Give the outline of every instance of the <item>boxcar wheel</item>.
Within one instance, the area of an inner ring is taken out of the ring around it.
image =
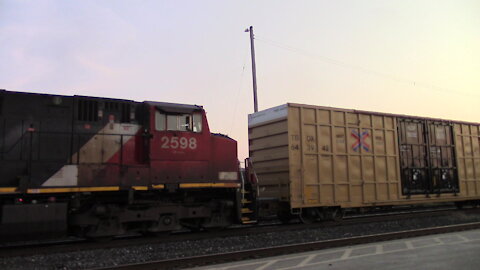
[[[345,214],[345,211],[343,209],[339,208],[335,208],[328,210],[328,216],[330,220],[337,222],[342,220]]]
[[[299,216],[302,223],[306,224],[310,224],[314,223],[318,220],[319,216],[318,210],[314,208],[304,208]]]

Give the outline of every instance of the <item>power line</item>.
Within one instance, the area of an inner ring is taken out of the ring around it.
[[[351,64],[328,57],[327,57],[298,48],[284,44],[280,42],[265,38],[256,36],[255,39],[263,43],[276,47],[289,51],[307,56],[316,58],[323,62],[354,70],[368,74],[374,75],[380,77],[401,83],[409,84],[415,87],[420,87],[430,89],[438,92],[442,92],[460,95],[465,96],[480,97],[480,95],[456,91],[448,88],[441,87],[428,83],[409,79],[386,73],[370,69],[360,66]]]
[[[241,91],[243,83],[243,79],[246,67],[247,58],[247,53],[248,51],[246,50],[243,59],[244,57],[244,60],[240,77],[240,80],[236,95],[235,102],[234,100],[235,104],[234,107],[232,120],[230,128],[230,135],[233,131],[233,129],[236,122],[236,114],[239,101],[239,95]]]

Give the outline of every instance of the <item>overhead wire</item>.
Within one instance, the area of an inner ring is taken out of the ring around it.
[[[226,134],[231,134],[235,125],[236,121],[236,114],[239,101],[239,97],[243,84],[243,80],[246,67],[246,64],[248,56],[248,50],[245,50],[244,56],[244,60],[241,73],[240,75],[240,79],[236,95],[234,103],[234,107],[232,121],[230,127],[230,132]]]
[[[438,92],[442,92],[464,96],[480,97],[480,95],[476,95],[471,93],[462,92],[447,88],[437,86],[430,83],[423,82],[409,79],[402,77],[374,70],[360,66],[351,64],[328,57],[313,53],[303,49],[298,48],[276,41],[260,36],[260,39],[256,34],[255,40],[265,44],[289,51],[318,59],[323,62],[354,70],[368,74],[374,75],[382,78],[392,80],[401,83],[413,85],[415,87],[420,87],[430,89]]]

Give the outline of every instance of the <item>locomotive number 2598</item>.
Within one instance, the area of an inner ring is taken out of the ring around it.
[[[189,138],[183,137],[171,137],[163,136],[161,139],[161,144],[162,142],[161,148],[166,149],[170,149],[168,148],[175,149],[179,149],[177,148],[184,149],[188,149],[186,148],[192,149],[196,149],[197,147],[197,142],[196,138],[192,137],[188,139]]]

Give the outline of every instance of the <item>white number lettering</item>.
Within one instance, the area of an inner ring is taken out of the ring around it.
[[[186,149],[188,146],[188,142],[187,138],[183,137],[181,137],[180,140],[180,148],[182,149]]]
[[[168,145],[169,141],[168,137],[164,136],[161,139],[162,144],[161,148],[164,149],[168,149],[169,147]]]
[[[180,147],[182,149],[188,149],[186,148],[192,149],[192,150],[197,148],[197,142],[196,138],[193,137],[188,139],[185,137],[172,137],[170,138],[164,135],[161,139],[161,148],[163,149],[167,149],[171,148],[172,149],[176,149]]]
[[[177,149],[179,146],[178,137],[172,137],[170,143],[170,147],[174,149]]]
[[[189,148],[192,149],[196,149],[197,147],[197,143],[196,139],[192,137],[191,139],[190,137],[189,144]]]

